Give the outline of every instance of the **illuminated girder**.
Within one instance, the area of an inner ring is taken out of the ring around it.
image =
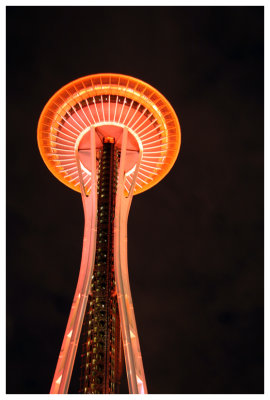
[[[116,289],[120,320],[120,324],[129,389],[130,393],[147,394],[147,390],[133,306],[129,284],[127,258],[127,221],[137,175],[142,156],[140,152],[136,165],[128,194],[126,194],[125,185],[126,174],[125,167],[127,152],[127,144],[128,130],[124,127],[122,135],[122,143],[120,153],[119,171],[117,175],[117,183],[113,229],[114,252],[113,256],[114,262]],[[91,127],[90,141],[91,167],[92,185],[90,195],[86,195],[80,162],[78,147],[75,148],[85,215],[85,231],[82,260],[79,278],[72,308],[70,314],[50,393],[67,393],[71,376],[84,317],[89,297],[94,295],[94,287],[90,287],[94,271],[95,261],[102,263],[106,258],[96,253],[97,229],[97,197],[95,129]],[[120,359],[118,364],[114,366],[117,375],[114,382],[109,379],[112,369],[106,369],[105,363],[100,363],[103,367],[102,383],[99,379],[96,385],[91,378],[91,374],[87,377],[88,383],[82,390],[87,393],[93,383],[92,392],[109,393],[110,383],[119,384]],[[106,196],[106,190],[112,190],[113,185],[109,185],[103,192],[100,187],[100,206],[102,202],[102,195]],[[112,164],[117,161],[113,156],[110,160],[110,168],[112,173]],[[108,357],[108,353],[105,348],[104,356]],[[118,351],[121,350],[118,337]],[[106,284],[110,281],[107,276]],[[110,174],[110,179],[114,176]]]

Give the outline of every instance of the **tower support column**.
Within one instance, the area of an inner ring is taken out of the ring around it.
[[[128,194],[125,194],[125,179],[126,175],[124,170],[127,150],[127,143],[128,129],[124,127],[123,132],[120,163],[116,196],[116,202],[114,226],[114,243],[115,249],[114,254],[115,274],[120,320],[121,329],[124,351],[127,376],[130,394],[147,394],[147,389],[137,329],[129,282],[127,251],[127,225],[129,212],[136,180],[142,156],[141,152],[134,171],[132,183]]]
[[[80,270],[76,289],[70,313],[59,356],[51,387],[50,394],[66,394],[68,391],[76,354],[87,303],[93,271],[95,259],[96,242],[97,222],[97,193],[96,170],[96,156],[95,129],[91,126],[90,139],[91,165],[91,187],[90,194],[87,196],[84,185],[79,157],[78,148],[75,148],[75,152],[80,184],[85,219],[82,254]]]

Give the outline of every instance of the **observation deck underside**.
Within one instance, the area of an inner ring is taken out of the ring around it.
[[[85,188],[88,193],[91,186],[91,173],[87,164],[88,155],[84,152],[89,151],[89,135],[91,126],[97,128],[96,148],[100,150],[102,141],[101,139],[104,134],[115,137],[117,146],[121,147],[121,133],[124,127],[128,129],[128,147],[130,151],[126,163],[127,178],[125,183],[126,191],[129,192],[134,172],[132,168],[136,162],[136,151],[142,153],[142,157],[133,194],[140,193],[158,183],[170,170],[178,154],[180,146],[180,127],[174,111],[166,99],[155,89],[143,82],[127,76],[112,74],[98,74],[72,82],[61,89],[53,96],[44,109],[39,121],[38,134],[39,147],[44,161],[53,174],[64,183],[76,191],[80,191],[79,176],[77,170],[74,149],[79,148],[83,169],[82,174]],[[120,137],[119,144],[116,137]]]

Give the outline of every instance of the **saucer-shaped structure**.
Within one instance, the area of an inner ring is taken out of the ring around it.
[[[86,193],[91,189],[91,174],[89,166],[90,155],[90,127],[94,125],[96,134],[96,158],[99,158],[103,137],[113,137],[117,146],[121,148],[122,133],[125,126],[128,130],[128,137],[127,154],[125,168],[126,175],[125,188],[129,191],[138,157],[141,151],[142,156],[134,190],[134,195],[143,192],[156,184],[169,172],[177,157],[180,146],[180,126],[176,115],[172,107],[162,94],[145,82],[128,76],[110,73],[87,76],[73,81],[62,88],[48,101],[40,117],[38,128],[38,145],[44,161],[49,169],[58,179],[71,188],[80,192],[79,178],[74,149],[78,149]]]

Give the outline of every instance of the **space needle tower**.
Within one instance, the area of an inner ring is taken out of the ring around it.
[[[129,76],[110,73],[102,73],[83,77],[68,84],[55,93],[43,109],[38,125],[38,146],[43,159],[50,171],[64,184],[81,194],[84,212],[84,232],[81,263],[75,292],[50,391],[51,395],[68,393],[76,354],[80,352],[80,374],[79,393],[106,394],[118,393],[123,366],[125,364],[130,394],[147,394],[147,388],[129,282],[127,255],[127,221],[133,195],[141,193],[155,185],[170,171],[178,155],[180,147],[180,126],[173,108],[163,95],[147,83]]]

